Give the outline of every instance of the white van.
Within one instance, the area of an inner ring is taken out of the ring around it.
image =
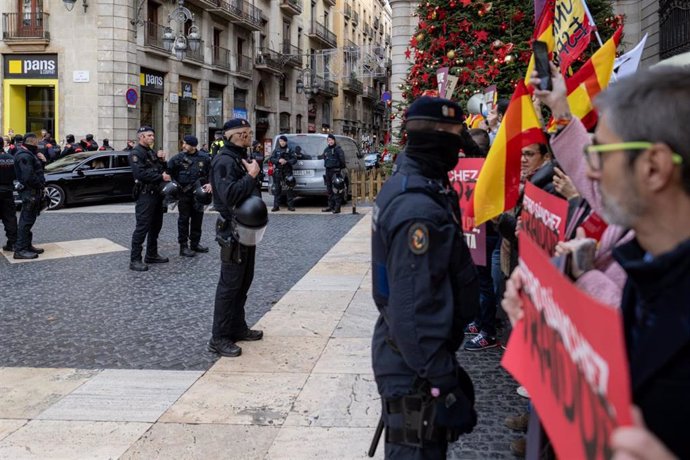
[[[284,134],[288,140],[288,146],[297,156],[297,163],[292,170],[296,180],[295,196],[312,196],[327,195],[323,177],[325,173],[323,153],[327,146],[327,134]],[[365,170],[365,165],[362,153],[353,139],[342,135],[335,135],[336,142],[344,151],[346,163],[346,169],[342,171],[346,184],[346,197],[350,198],[350,182],[347,170]],[[277,146],[279,135],[273,139],[273,146]],[[270,158],[270,153],[266,152],[266,159]]]

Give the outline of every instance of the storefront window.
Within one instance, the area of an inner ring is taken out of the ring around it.
[[[153,127],[156,135],[156,146],[162,146],[163,132],[163,95],[141,92],[141,118],[140,123],[143,127],[145,125]]]
[[[50,133],[55,134],[54,126],[55,116],[55,91],[53,87],[44,87],[26,86],[27,120],[27,132],[39,133],[43,129],[47,129]]]
[[[178,107],[179,122],[178,123],[178,136],[181,146],[181,142],[184,136],[188,135],[192,135],[196,136],[196,100],[194,96],[193,84],[188,82],[180,82],[180,95]]]

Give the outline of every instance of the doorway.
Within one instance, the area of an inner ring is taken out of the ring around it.
[[[40,133],[41,129],[45,129],[55,136],[55,87],[26,86],[26,132]]]

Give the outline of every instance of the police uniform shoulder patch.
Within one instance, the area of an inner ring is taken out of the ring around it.
[[[413,223],[408,232],[408,244],[411,252],[416,255],[421,255],[426,253],[429,248],[429,231],[426,225],[422,223]]]
[[[138,163],[139,159],[137,155],[132,155],[132,162],[136,163],[137,161]]]
[[[198,166],[201,168],[203,168],[204,164],[204,162],[202,161],[198,163]]]

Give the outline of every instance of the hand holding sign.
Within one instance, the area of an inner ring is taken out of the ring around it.
[[[622,427],[615,430],[611,437],[611,446],[614,452],[613,460],[626,460],[630,459],[639,460],[675,460],[676,458],[657,437],[646,428],[641,411],[636,407],[632,407],[634,426]]]

